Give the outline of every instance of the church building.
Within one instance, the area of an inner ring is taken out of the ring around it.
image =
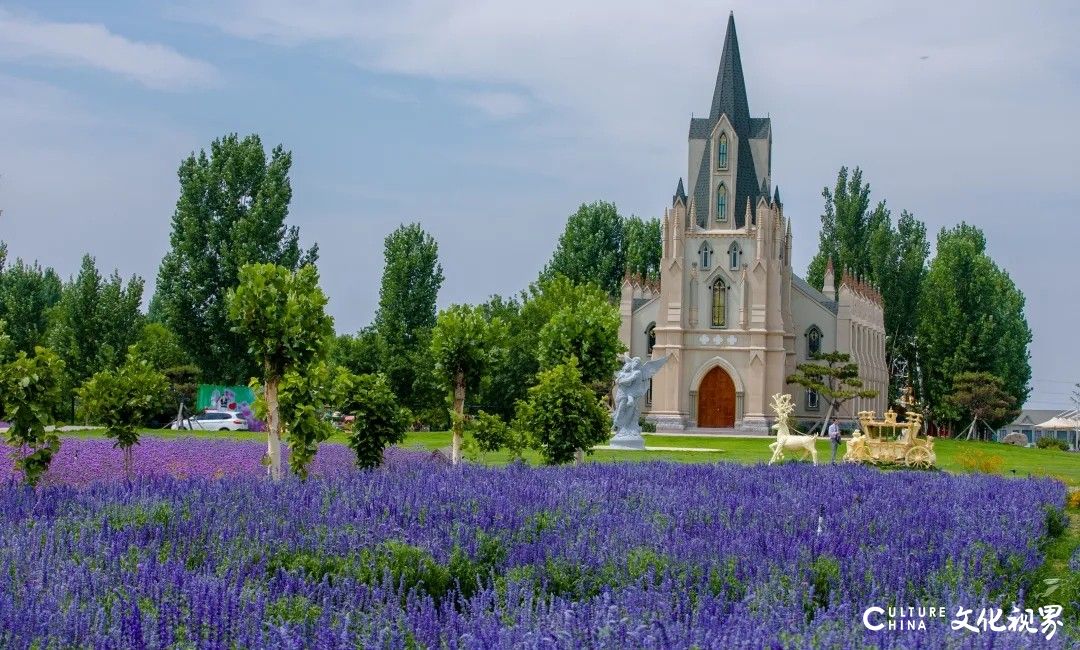
[[[865,387],[878,390],[878,398],[851,400],[838,416],[849,420],[860,410],[884,411],[888,386],[882,301],[877,291],[844,273],[837,292],[831,262],[821,293],[791,271],[792,228],[771,175],[772,132],[770,118],[750,116],[733,15],[729,19],[709,116],[690,119],[687,185],[681,179],[662,221],[663,248],[659,283],[629,276],[622,285],[620,335],[632,355],[646,359],[670,356],[655,378],[644,411],[660,430],[695,428],[735,428],[765,432],[774,418],[769,406],[772,394],[783,392],[793,394],[798,419],[820,418],[827,406],[817,394],[785,381],[813,352],[843,351],[857,361]],[[801,222],[810,231],[810,220]]]

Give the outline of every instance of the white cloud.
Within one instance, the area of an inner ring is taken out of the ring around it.
[[[0,59],[36,62],[52,65],[97,69],[126,77],[153,89],[174,90],[213,83],[218,77],[214,67],[205,62],[185,56],[162,44],[134,41],[111,32],[102,24],[50,22],[0,9]]]
[[[458,98],[461,103],[479,110],[493,119],[508,119],[518,117],[527,113],[530,107],[527,99],[519,94],[497,91],[480,91],[478,92],[462,93]]]

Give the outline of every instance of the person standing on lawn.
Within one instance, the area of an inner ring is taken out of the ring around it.
[[[841,441],[841,434],[840,429],[835,419],[832,419],[828,428],[828,436],[831,448],[831,456],[830,463],[835,463],[836,453]]]

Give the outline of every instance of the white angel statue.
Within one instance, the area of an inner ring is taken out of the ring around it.
[[[644,447],[639,421],[643,399],[649,388],[651,379],[667,361],[667,356],[644,363],[639,357],[632,358],[626,355],[623,366],[615,375],[615,392],[613,422],[614,436],[611,443],[615,446],[623,446],[640,449]]]

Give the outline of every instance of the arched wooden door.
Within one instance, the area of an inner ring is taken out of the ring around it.
[[[734,427],[736,398],[734,384],[730,376],[719,366],[709,371],[701,382],[698,391],[698,407],[697,426],[705,428],[719,428]]]

